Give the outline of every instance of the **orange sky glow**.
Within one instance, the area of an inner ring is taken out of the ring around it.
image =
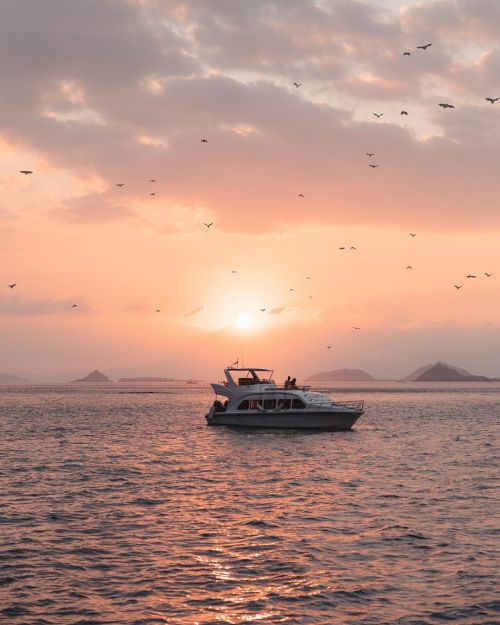
[[[500,100],[491,105],[485,98],[500,96],[500,48],[497,4],[455,1],[356,3],[262,0],[254,3],[198,2],[92,2],[69,5],[55,1],[5,3],[0,9],[0,60],[6,96],[0,103],[0,304],[1,372],[45,375],[98,368],[118,374],[218,378],[223,367],[239,357],[248,365],[275,368],[279,375],[303,376],[340,367],[363,368],[378,377],[399,378],[421,365],[440,359],[484,375],[500,375],[499,212]],[[433,45],[423,52],[415,46],[429,42]],[[441,102],[453,103],[454,109],[439,108]]]

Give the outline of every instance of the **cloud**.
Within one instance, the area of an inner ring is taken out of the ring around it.
[[[119,200],[110,198],[110,194],[100,193],[93,193],[67,202],[65,208],[60,211],[68,221],[78,222],[105,221],[119,219],[129,219],[137,216],[134,210],[129,206],[121,204]]]
[[[58,315],[69,315],[76,316],[87,315],[91,313],[91,309],[81,298],[67,299],[34,299],[26,298],[14,295],[10,296],[9,294],[0,296],[0,317],[34,317]],[[72,308],[73,304],[77,304],[77,308]]]
[[[190,317],[198,313],[202,312],[205,308],[205,306],[199,306],[197,307],[192,309],[184,313],[183,317]]]
[[[494,164],[500,155],[493,140],[500,130],[498,111],[482,100],[493,88],[500,53],[492,45],[490,22],[498,13],[495,3],[483,1],[479,9],[469,1],[420,3],[399,14],[388,12],[372,2],[314,2],[310,0],[260,0],[250,4],[215,1],[124,3],[92,0],[74,7],[60,0],[21,1],[0,6],[0,66],[7,77],[4,88],[10,95],[0,103],[0,131],[10,142],[34,149],[54,167],[70,168],[78,177],[97,176],[109,190],[58,200],[67,207],[60,216],[74,222],[136,218],[149,225],[148,212],[174,205],[197,206],[216,220],[219,231],[254,233],[278,231],[312,223],[356,223],[405,227],[408,223],[441,229],[491,226],[500,220],[494,206],[499,189]],[[457,46],[468,31],[470,41],[491,47],[475,64]],[[162,206],[145,205],[148,178],[160,180],[154,189]],[[451,96],[457,109],[443,112],[436,103]],[[363,155],[372,150],[380,167],[371,171]],[[183,229],[181,224],[157,224],[166,234]],[[416,44],[433,40],[433,46],[425,52],[414,50]],[[376,122],[372,110],[383,110],[384,116]],[[24,71],[12,72],[12,58]],[[406,47],[412,48],[411,58],[401,56]],[[119,196],[112,185],[124,181]],[[304,84],[299,90],[290,85],[294,79]],[[409,117],[400,117],[401,107],[410,110]]]

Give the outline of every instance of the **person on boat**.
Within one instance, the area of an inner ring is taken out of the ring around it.
[[[289,388],[294,389],[296,389],[296,378],[294,378],[290,381],[289,386]]]
[[[290,387],[291,380],[291,376],[288,376],[284,383],[284,388],[287,389]]]

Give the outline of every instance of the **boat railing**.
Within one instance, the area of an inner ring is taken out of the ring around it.
[[[336,405],[340,405],[345,407],[348,408],[354,409],[363,410],[364,404],[364,400],[352,400],[354,401],[334,402]]]
[[[305,391],[303,392],[309,391],[311,387],[306,385],[300,386],[297,385],[293,386],[286,386],[284,384],[280,385],[276,385],[272,388],[265,389],[266,391],[287,390],[294,390]]]
[[[315,411],[324,409],[341,408],[345,408],[350,410],[361,411],[363,410],[364,402],[363,400],[359,401],[345,401],[341,402],[337,401],[328,401],[324,400],[326,401],[312,403],[307,405],[304,410],[306,411]]]
[[[243,383],[243,384],[239,381],[234,385],[241,387],[248,387],[260,385],[269,385],[269,388],[263,390],[275,390],[280,387],[276,387],[275,381],[271,379],[265,380],[253,380],[248,377],[249,383]],[[217,381],[217,384],[224,387],[230,386],[227,380]],[[308,387],[300,387],[300,391],[304,389],[305,390],[310,388]],[[294,387],[297,391],[299,387]],[[246,380],[247,378],[242,378]]]
[[[323,411],[327,412],[337,408],[344,408],[349,410],[353,410],[357,412],[363,412],[364,401],[349,401],[341,402],[324,400],[322,401],[308,404],[303,408],[297,408],[294,410],[298,410],[302,413]],[[290,408],[286,409],[282,406],[277,406],[276,408],[264,409],[262,406],[258,409],[264,412],[279,412],[289,410]]]
[[[313,411],[324,408],[331,408],[334,406],[337,408],[346,408],[358,410],[362,410],[364,402],[362,401],[337,401],[329,400],[331,401],[323,400],[325,401],[314,402],[306,405],[304,410],[309,411]]]

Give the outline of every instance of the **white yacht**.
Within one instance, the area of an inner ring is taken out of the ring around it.
[[[324,394],[310,391],[308,386],[278,386],[272,378],[273,371],[268,369],[252,368],[237,368],[229,367],[224,370],[226,381],[210,384],[217,396],[206,417],[208,425],[222,425],[269,428],[289,428],[335,430],[349,430],[363,413],[363,401],[336,402]],[[225,398],[224,404],[218,397]]]

